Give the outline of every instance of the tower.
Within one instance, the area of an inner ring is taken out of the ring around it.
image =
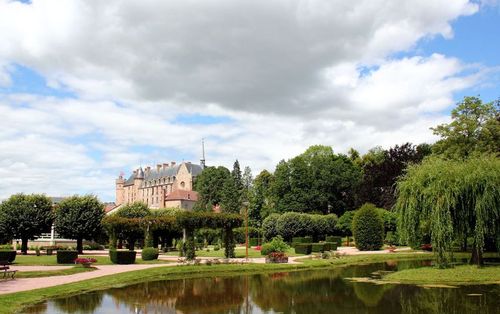
[[[200,160],[200,167],[201,165],[202,169],[205,169],[206,166],[205,161],[205,155],[204,142],[204,138],[202,138],[202,158]]]
[[[119,177],[116,180],[116,202],[115,200],[116,205],[119,205],[124,203],[125,202],[124,187],[125,180],[123,176],[123,173],[120,173]]]

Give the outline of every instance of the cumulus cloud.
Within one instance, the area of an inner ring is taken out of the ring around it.
[[[345,152],[352,146],[364,152],[375,145],[389,146],[408,141],[416,143],[434,140],[428,128],[446,120],[445,109],[453,104],[453,94],[482,82],[486,69],[479,65],[465,64],[455,57],[440,55],[398,57],[398,53],[412,51],[420,40],[437,36],[453,38],[453,30],[450,23],[461,16],[474,14],[480,8],[477,3],[464,0],[407,1],[367,0],[362,1],[322,0],[232,1],[228,0],[140,1],[33,0],[31,4],[0,0],[0,86],[13,84],[9,74],[13,65],[18,64],[34,70],[45,78],[48,86],[73,92],[74,97],[55,97],[26,94],[0,93],[0,115],[4,117],[0,126],[0,175],[7,179],[0,183],[0,199],[14,192],[45,192],[55,195],[94,191],[108,201],[113,199],[113,179],[119,171],[129,171],[136,166],[182,158],[195,161],[200,155],[200,138],[206,137],[207,157],[210,164],[230,166],[236,157],[255,170],[272,169],[279,160],[299,154],[310,144],[331,144],[336,152]],[[207,115],[230,118],[212,124],[179,122],[177,116],[182,115]]]

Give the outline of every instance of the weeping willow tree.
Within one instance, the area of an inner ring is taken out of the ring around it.
[[[451,247],[454,240],[470,236],[474,238],[472,252],[471,263],[481,265],[483,248],[486,236],[493,236],[498,240],[500,232],[500,159],[495,156],[482,156],[468,159],[464,161],[446,160],[435,158],[428,159],[419,165],[409,165],[406,174],[397,182],[397,189],[398,197],[396,207],[399,217],[399,229],[402,240],[414,245],[419,236],[420,225],[424,222],[430,222],[431,240],[439,267],[447,267],[451,260]]]

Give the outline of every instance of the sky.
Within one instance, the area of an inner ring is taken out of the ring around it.
[[[197,1],[49,0],[15,1],[0,0],[0,186],[0,200],[16,193],[45,193],[52,196],[92,193],[107,201],[114,201],[115,179],[121,173],[128,175],[137,167],[173,161],[198,161],[201,156],[201,142],[204,137],[207,164],[231,167],[235,159],[253,170],[254,175],[263,169],[273,171],[277,162],[298,155],[311,145],[330,145],[336,153],[345,153],[352,147],[363,153],[375,146],[389,147],[407,142],[416,144],[437,141],[429,127],[448,122],[451,109],[465,96],[480,96],[486,103],[500,98],[500,1],[432,0],[364,0],[354,1],[332,0],[215,0]]]

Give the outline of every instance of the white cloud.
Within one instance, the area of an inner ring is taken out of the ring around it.
[[[364,151],[376,145],[388,146],[408,141],[416,143],[434,140],[429,127],[447,120],[442,111],[453,103],[453,94],[480,83],[486,70],[478,65],[464,64],[455,57],[439,55],[394,58],[394,53],[412,50],[420,39],[438,36],[453,38],[450,23],[461,16],[474,14],[480,6],[467,0],[405,1],[370,0],[350,2],[340,0],[216,1],[76,1],[36,0],[30,5],[0,0],[0,85],[11,84],[7,65],[17,63],[37,71],[46,78],[48,87],[74,90],[75,98],[62,98],[22,94],[0,94],[0,172],[6,180],[0,183],[0,199],[16,192],[45,192],[52,195],[66,195],[77,192],[95,192],[107,200],[113,200],[114,178],[120,170],[128,172],[135,166],[184,158],[197,158],[200,153],[200,139],[205,136],[208,164],[231,166],[235,158],[257,170],[265,168],[272,170],[279,160],[299,154],[310,144],[331,144],[336,152],[345,152],[351,147]],[[175,117],[180,114],[197,114],[231,117],[229,122],[193,125],[179,122]]]

